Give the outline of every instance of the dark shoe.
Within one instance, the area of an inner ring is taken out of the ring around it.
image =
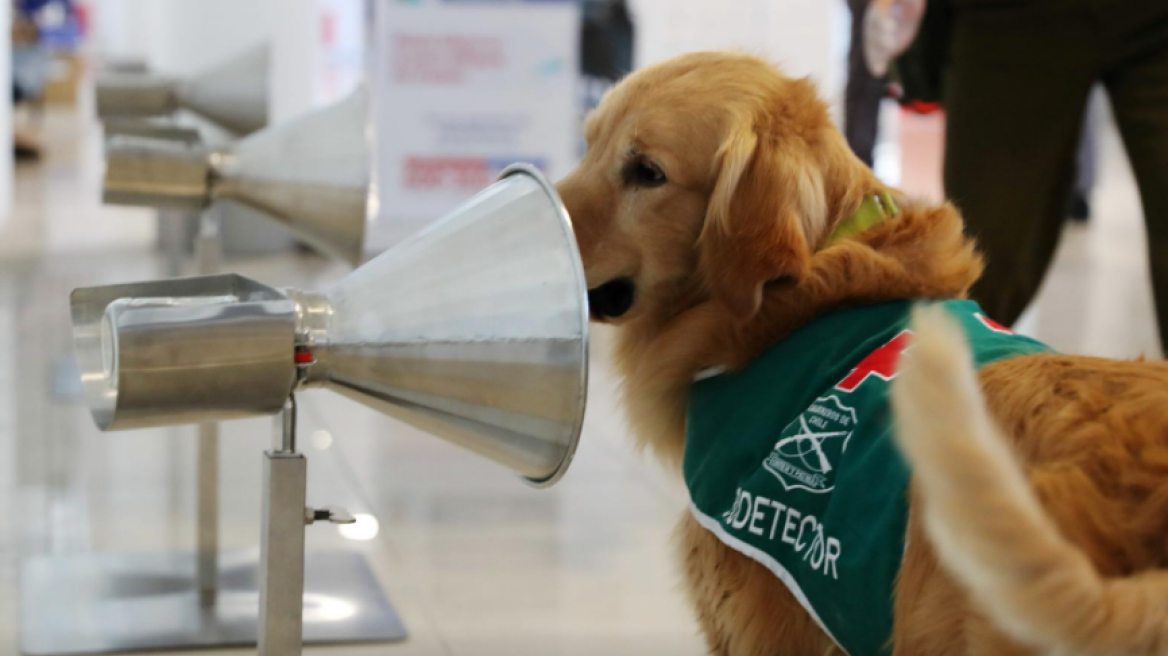
[[[1069,216],[1073,221],[1080,222],[1085,222],[1089,220],[1090,216],[1090,205],[1086,198],[1077,193],[1072,200],[1069,212]]]

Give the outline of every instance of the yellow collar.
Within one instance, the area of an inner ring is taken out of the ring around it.
[[[830,245],[840,240],[863,232],[887,219],[894,217],[900,212],[888,191],[884,191],[867,196],[854,214],[839,223],[828,238],[825,245]]]

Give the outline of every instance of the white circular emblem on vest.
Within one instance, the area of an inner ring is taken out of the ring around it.
[[[777,478],[787,491],[798,489],[817,494],[829,493],[835,486],[835,468],[841,455],[846,451],[848,442],[858,421],[854,409],[841,403],[834,394],[820,397],[783,430],[764,464],[765,469]]]

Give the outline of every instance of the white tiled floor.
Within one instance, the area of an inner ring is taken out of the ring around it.
[[[614,382],[604,359],[607,337],[598,330],[588,422],[579,455],[568,478],[550,491],[534,492],[489,464],[327,392],[302,395],[302,436],[326,430],[333,438],[329,449],[310,447],[310,500],[376,516],[381,531],[372,541],[346,541],[330,526],[309,529],[310,548],[345,548],[365,553],[410,631],[409,641],[394,645],[317,649],[313,653],[488,656],[701,654],[702,646],[678,589],[667,538],[685,503],[670,479],[630,450],[612,393]],[[182,428],[100,434],[70,388],[67,294],[75,286],[160,276],[164,265],[150,247],[153,217],[149,212],[101,207],[98,203],[99,135],[85,112],[50,114],[52,140],[46,161],[19,169],[16,211],[0,233],[0,415],[0,656],[18,650],[17,570],[21,557],[45,553],[138,552],[188,548],[192,543],[194,429]],[[1063,350],[1125,356],[1157,353],[1135,190],[1113,135],[1106,135],[1095,221],[1069,230],[1053,275],[1026,326]],[[258,539],[260,451],[268,441],[268,419],[232,422],[223,426],[222,532],[225,548],[254,548]],[[274,284],[324,285],[344,270],[308,255],[230,261],[230,268]],[[924,193],[936,193],[927,161],[936,156],[937,124],[902,124],[901,139],[909,156],[904,165],[905,186]]]

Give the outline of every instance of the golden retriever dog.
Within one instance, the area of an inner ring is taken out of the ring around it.
[[[697,52],[639,71],[611,90],[587,122],[588,151],[576,169],[558,184],[581,246],[594,319],[617,325],[616,359],[631,427],[638,441],[679,473],[684,449],[687,396],[695,376],[711,367],[741,368],[805,323],[835,310],[901,299],[963,299],[984,266],[954,207],[899,200],[898,216],[828,245],[825,237],[869,195],[887,190],[850,151],[809,81],[788,78],[760,59],[733,54]],[[898,440],[912,467],[907,544],[894,595],[891,653],[900,656],[1063,654],[1095,655],[1168,654],[1168,504],[1168,365],[1047,354],[1014,357],[974,371],[963,334],[943,312],[923,310],[914,318],[914,345],[903,357],[892,389]],[[843,653],[768,569],[725,545],[686,512],[677,532],[677,547],[690,600],[711,653],[730,656],[818,655]]]

